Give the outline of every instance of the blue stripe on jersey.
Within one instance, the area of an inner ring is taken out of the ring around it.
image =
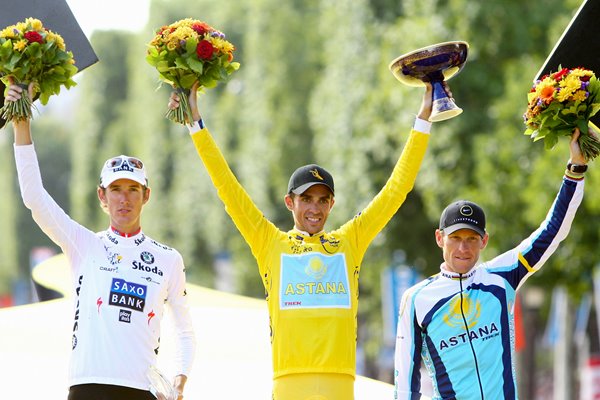
[[[447,297],[440,299],[431,309],[424,318],[422,324],[425,337],[425,342],[435,370],[435,379],[437,388],[442,398],[447,399],[455,398],[456,394],[454,390],[444,363],[443,362],[439,354],[435,345],[428,334],[427,330],[432,318],[440,308],[447,304],[459,291]]]
[[[516,398],[514,379],[512,372],[512,355],[511,350],[510,335],[501,335],[502,341],[502,354],[503,376],[503,390],[504,394],[503,398],[508,399],[512,399]],[[492,285],[490,286],[482,284],[475,284],[470,288],[473,290],[481,290],[493,294],[498,300],[501,307],[500,318],[501,332],[510,332],[510,324],[509,317],[510,313],[506,301],[506,293],[504,289],[498,286]],[[481,366],[482,359],[478,358]],[[492,357],[496,357],[496,354],[491,354]],[[483,355],[477,354],[479,358]],[[484,388],[485,390],[485,382],[483,382]]]
[[[421,374],[420,369],[421,361],[422,337],[420,328],[415,314],[413,320],[413,359],[412,370],[410,380],[411,393],[419,393],[421,385]]]
[[[435,371],[435,384],[439,393],[443,399],[451,399],[455,398],[456,394],[454,390],[444,363],[443,363],[434,343],[431,340],[431,338],[428,334],[425,338],[430,356],[432,360]]]

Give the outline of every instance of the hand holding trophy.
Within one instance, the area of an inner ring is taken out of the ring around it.
[[[150,381],[150,392],[159,400],[177,400],[179,395],[170,381],[159,369],[154,366],[151,366],[148,371],[147,375]]]
[[[468,43],[463,41],[453,41],[440,43],[415,50],[398,57],[390,63],[389,68],[395,77],[404,84],[410,86],[424,86],[427,81],[433,86],[433,108],[429,121],[436,122],[452,118],[462,113],[462,109],[456,105],[444,87],[443,82],[448,80],[459,72],[463,68],[467,58],[468,50]]]

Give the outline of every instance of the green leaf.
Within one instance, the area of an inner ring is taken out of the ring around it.
[[[553,135],[547,135],[544,139],[544,145],[546,150],[550,150],[554,148],[558,141],[557,137]]]

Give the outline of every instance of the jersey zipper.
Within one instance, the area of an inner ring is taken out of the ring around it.
[[[463,284],[462,286],[463,278],[463,273],[459,274],[460,296],[460,309],[465,328],[467,332],[467,336],[469,340],[469,344],[472,352],[475,365],[476,373],[481,395],[481,399],[484,400],[483,386],[482,383],[479,368],[477,356],[473,345],[468,324],[466,317],[464,313],[463,304],[464,299],[463,296]]]

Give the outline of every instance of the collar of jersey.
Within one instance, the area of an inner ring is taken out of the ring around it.
[[[121,246],[129,246],[133,247],[138,245],[141,239],[144,235],[141,230],[134,235],[125,237],[120,235],[116,233],[109,227],[105,232],[105,236],[112,242]]]
[[[440,267],[440,273],[443,277],[454,280],[465,280],[470,278],[475,274],[476,268],[472,268],[470,271],[465,274],[461,274],[443,269],[443,263]]]
[[[317,237],[321,236],[326,232],[323,230],[315,234],[311,234],[307,232],[297,229],[299,228],[294,227],[294,231],[306,237]]]
[[[125,233],[122,232],[118,230],[111,225],[109,229],[110,229],[110,232],[122,238],[131,238],[136,236],[140,234],[142,230],[140,225],[137,231],[131,234]]]

